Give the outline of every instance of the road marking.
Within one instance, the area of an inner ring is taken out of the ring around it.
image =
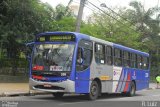
[[[127,97],[123,98],[113,98],[109,99],[111,98],[107,99],[108,98],[104,99],[99,99],[96,101],[116,101],[114,100],[118,101],[124,99],[124,101]]]
[[[58,105],[60,106],[69,105],[76,104],[85,103],[86,101],[85,102],[81,102],[71,103],[64,103]]]
[[[153,96],[160,96],[160,95],[150,95]]]

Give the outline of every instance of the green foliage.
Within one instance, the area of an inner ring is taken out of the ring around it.
[[[60,30],[70,30],[69,27],[73,27],[72,20],[74,24],[75,23],[73,19],[72,15],[69,9],[68,8],[66,12],[66,7],[62,5],[58,5],[54,10],[49,4],[45,3],[42,3],[38,0],[1,0],[0,3],[0,52],[1,62],[4,62],[0,64],[4,67],[7,66],[12,66],[13,72],[13,74],[15,74],[17,67],[21,67],[21,66],[17,60],[21,55],[25,48],[25,43],[29,42],[34,40],[34,35],[41,32],[51,31],[55,31],[57,28],[55,25],[62,27],[59,25],[64,25],[64,29],[57,29]],[[11,61],[7,63],[3,60],[5,55],[7,59],[8,57]],[[4,56],[4,51],[6,52]],[[26,64],[21,63],[24,65]],[[64,20],[64,21],[61,20],[65,19]]]
[[[47,30],[51,29],[50,21],[54,20],[51,18],[53,11],[52,13],[51,7],[50,7],[46,4],[39,3],[39,1],[37,0],[21,0],[23,1],[15,0],[6,0],[8,1],[3,0],[3,2],[5,2],[2,7],[6,7],[5,10],[2,14],[1,12],[0,22],[2,23],[0,27],[1,31],[0,30],[1,36],[0,34],[1,40],[1,41],[3,44],[3,48],[7,49],[8,56],[10,53],[14,53],[15,54],[10,56],[13,58],[17,56],[15,55],[18,55],[22,47],[24,47],[20,44],[24,43],[29,42],[27,41],[33,40],[34,36],[33,35],[39,32],[47,31]]]
[[[125,21],[121,19],[120,19],[116,16],[113,17],[117,17],[117,20],[112,19],[112,18],[104,13],[98,13],[100,14],[95,13],[93,17],[93,22],[88,24],[82,24],[81,32],[84,33],[94,36],[98,38],[106,40],[112,42],[120,44],[134,48],[139,49],[140,42],[139,44],[138,39],[140,35],[140,33],[139,32],[135,32],[134,28],[130,26],[130,23],[125,23]],[[114,14],[110,12],[109,14],[111,15]],[[123,25],[121,24],[124,23]],[[107,12],[108,14],[108,11]]]
[[[55,25],[56,25],[56,29],[54,30],[59,31],[74,31],[75,29],[75,25],[76,19],[73,17],[63,17],[62,19],[52,23]]]

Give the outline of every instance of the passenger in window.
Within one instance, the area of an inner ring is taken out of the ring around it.
[[[44,66],[44,60],[42,54],[39,53],[35,58],[34,60],[34,64],[41,66]]]
[[[83,59],[84,61],[84,65],[88,66],[89,64],[90,66],[91,58],[91,51],[90,50],[84,49],[84,55]]]
[[[115,63],[114,61],[115,66],[118,66],[118,63],[116,59],[115,58]]]
[[[127,62],[128,61],[124,61],[124,66],[128,68],[129,66]]]
[[[129,68],[130,66],[130,62],[128,60],[127,63],[126,67]]]
[[[117,58],[115,61],[115,65],[118,66],[122,65],[121,64],[121,61]]]
[[[107,63],[107,64],[112,65],[112,63],[111,58],[108,58]]]
[[[53,50],[49,49],[48,52],[47,58],[48,56],[47,60],[48,58],[48,62],[49,66],[58,66],[58,64],[56,64],[54,60],[56,58],[53,58],[54,54],[53,56]]]
[[[100,63],[99,59],[100,59],[97,54],[96,52],[95,57],[95,59],[96,63]]]
[[[119,58],[117,61],[117,66],[121,66],[121,60]]]

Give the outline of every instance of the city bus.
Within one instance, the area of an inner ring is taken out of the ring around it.
[[[29,85],[31,90],[37,90],[41,91],[50,92],[56,97],[58,98],[62,97],[66,93],[85,94],[90,100],[94,100],[98,98],[103,93],[122,93],[128,96],[135,96],[136,91],[148,88],[149,86],[150,71],[149,58],[149,54],[147,53],[114,43],[96,38],[85,34],[74,32],[47,32],[43,33],[35,35],[35,41],[27,45],[32,45],[32,52],[30,56],[30,67]]]

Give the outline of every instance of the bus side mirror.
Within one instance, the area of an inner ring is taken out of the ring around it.
[[[77,61],[79,65],[83,65],[84,63],[84,48],[80,48],[79,46],[78,51],[78,56]]]
[[[29,43],[27,44],[26,45],[25,53],[26,59],[30,61],[31,59],[32,47],[33,49],[34,43]]]
[[[31,56],[27,55],[26,54],[26,59],[30,61],[31,60]]]
[[[28,61],[32,60],[31,59],[31,51],[29,47],[26,47],[26,49],[25,56]]]

